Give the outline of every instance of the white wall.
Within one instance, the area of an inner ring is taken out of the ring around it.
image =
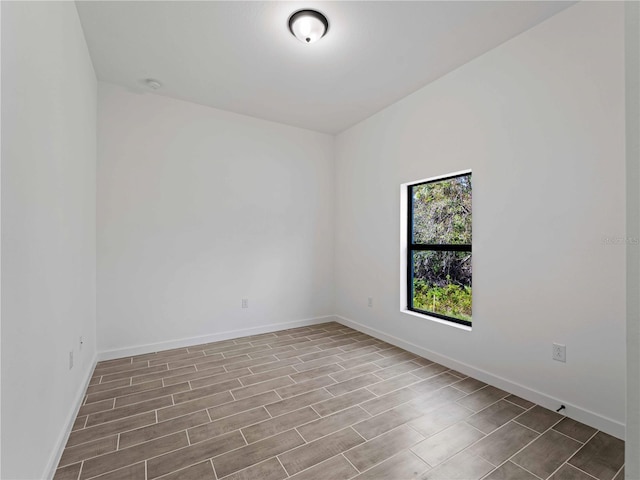
[[[637,454],[640,450],[640,2],[625,2],[625,68],[626,106],[627,212],[627,391],[627,406],[625,456],[625,474],[628,479],[640,478],[640,458]]]
[[[246,329],[269,329],[272,325],[333,314],[333,137],[150,94],[132,93],[114,85],[99,83],[98,160],[98,227],[97,238],[99,351],[109,351]],[[241,309],[241,298],[249,298],[249,309]]]
[[[82,394],[95,357],[95,221],[96,163],[96,80],[74,2],[2,2],[2,183],[1,188],[2,312],[2,479],[44,479],[58,459],[58,447],[63,442],[77,402]],[[74,350],[75,366],[69,371],[69,353]],[[86,342],[79,352],[79,338],[82,334]]]
[[[625,247],[625,213],[623,4],[582,2],[476,59],[339,135],[336,141],[336,311],[340,316],[435,353],[440,360],[505,386],[551,407],[565,402],[568,414],[622,437],[625,418]],[[400,184],[469,168],[473,170],[474,258],[473,330],[469,332],[400,312]],[[551,342],[567,344],[567,364],[551,361]],[[374,309],[367,308],[367,296],[374,296]],[[604,237],[615,238],[615,244],[604,244]]]

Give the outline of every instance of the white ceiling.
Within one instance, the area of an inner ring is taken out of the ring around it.
[[[140,80],[151,77],[164,83],[156,93],[251,116],[328,133],[340,132],[441,76],[566,8],[574,2],[513,1],[509,2],[455,1],[445,2],[409,1],[316,1],[302,2],[268,1],[193,2],[189,1],[147,2],[77,1],[78,9],[98,79],[141,91]],[[287,22],[289,15],[300,8],[316,8],[329,18],[329,33],[311,46],[301,43],[288,32]]]

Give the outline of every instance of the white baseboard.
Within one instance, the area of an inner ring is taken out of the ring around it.
[[[566,409],[561,413],[573,419],[621,439],[625,439],[625,425],[622,423],[574,405],[564,400],[556,398],[478,368],[437,353],[376,329],[372,328],[350,319],[337,315],[335,317],[337,322],[382,340],[418,355],[441,364],[530,401],[549,409],[555,410],[560,405],[565,405]]]
[[[247,336],[312,325],[334,321],[338,321],[336,317],[332,315],[327,315],[308,319],[304,319],[290,322],[270,324],[256,327],[235,330],[202,336],[193,337],[176,340],[134,346],[123,348],[104,351],[98,353],[98,361],[108,360],[143,354],[151,353],[164,350],[179,348],[237,338]]]
[[[70,411],[65,421],[65,427],[60,434],[47,464],[42,478],[52,480],[61,457],[81,405],[90,380],[97,362],[97,355],[95,355],[87,372],[84,380],[80,385],[77,391],[72,405],[73,407]]]

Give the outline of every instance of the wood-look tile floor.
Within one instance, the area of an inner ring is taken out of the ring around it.
[[[513,395],[337,323],[317,325],[98,363],[55,475],[55,480],[179,480],[284,480],[324,480],[485,479],[620,480],[624,477],[623,458],[624,442]]]

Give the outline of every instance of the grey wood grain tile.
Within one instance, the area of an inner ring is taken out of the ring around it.
[[[407,373],[402,375],[396,376],[389,379],[370,386],[368,389],[377,396],[381,396],[404,387],[415,384],[422,380],[411,373]]]
[[[181,432],[156,439],[146,443],[120,450],[84,461],[80,477],[80,480],[84,480],[101,474],[116,470],[152,457],[184,447],[188,445],[187,437],[185,432]]]
[[[299,363],[299,360],[294,357],[264,364],[250,367],[251,372],[255,374],[265,373],[270,371],[279,369],[287,366],[291,366]]]
[[[326,416],[336,412],[361,403],[375,397],[375,395],[366,389],[359,389],[361,390],[356,390],[343,395],[326,400],[316,404],[313,407],[316,412],[322,416]]]
[[[161,408],[172,405],[171,396],[166,396],[123,407],[103,411],[89,415],[86,425],[88,427],[112,421]]]
[[[408,450],[404,450],[378,465],[357,476],[354,480],[389,480],[393,479],[400,480],[412,480],[420,478],[431,467]]]
[[[66,446],[69,447],[100,438],[144,426],[148,425],[155,424],[156,420],[155,412],[151,411],[130,417],[125,418],[115,421],[76,431],[71,433]]]
[[[131,384],[133,385],[141,383],[145,383],[159,379],[163,380],[163,384],[166,386],[172,383],[168,383],[169,379],[178,376],[187,374],[192,373],[197,371],[194,365],[188,366],[176,369],[170,370],[134,377],[130,379]],[[224,370],[221,366],[218,370]],[[178,381],[173,383],[182,383]]]
[[[362,420],[370,417],[370,415],[358,406],[354,406],[347,409],[314,421],[297,428],[298,431],[305,441],[309,442],[357,423]]]
[[[283,376],[249,386],[232,390],[232,394],[237,400],[247,398],[258,394],[294,384],[293,380],[287,376]]]
[[[103,375],[101,383],[108,382],[120,379],[127,378],[160,372],[168,370],[167,364],[157,366],[141,368],[136,369],[107,375]]]
[[[361,406],[368,412],[373,415],[377,414],[401,404],[417,398],[420,394],[406,387],[377,398],[364,402]]]
[[[483,433],[464,422],[460,422],[434,435],[412,447],[411,450],[419,457],[431,466],[436,466],[475,442],[484,437]]]
[[[614,480],[624,480],[625,478],[625,469],[626,468],[622,467],[614,478]]]
[[[527,428],[511,421],[493,432],[468,449],[470,453],[481,457],[493,464],[493,465],[498,466],[514,454],[538,437],[538,434]]]
[[[88,397],[93,394],[107,390],[110,390],[123,387],[127,387],[131,385],[131,378],[124,378],[116,381],[104,383],[98,383],[87,387],[86,393]],[[108,396],[104,398],[109,398]]]
[[[275,392],[271,391],[241,400],[232,401],[218,406],[213,406],[207,410],[212,421],[258,407],[277,401],[279,398]]]
[[[116,398],[115,404],[115,408],[133,404],[152,399],[187,391],[190,389],[189,384],[185,382],[185,383],[176,384],[171,386],[150,390],[145,390],[145,391]]]
[[[435,391],[448,385],[455,384],[460,381],[460,378],[445,371],[444,373],[428,378],[412,385],[410,388],[415,391],[421,394],[429,393]]]
[[[468,417],[474,412],[456,403],[446,403],[438,408],[408,423],[407,424],[427,438],[452,425]]]
[[[307,362],[318,359],[335,355],[339,355],[339,358],[343,360],[345,358],[340,354],[344,354],[344,351],[338,347],[334,347],[316,352],[305,354],[298,357],[301,362]]]
[[[246,426],[251,425],[269,418],[270,416],[263,406],[227,417],[215,421],[190,428],[187,431],[190,443],[193,444],[227,433],[234,431]]]
[[[283,400],[269,404],[266,407],[270,414],[275,417],[291,411],[299,409],[328,399],[329,398],[333,398],[330,393],[323,389],[319,389]]]
[[[419,369],[412,372],[415,375],[420,378],[425,379],[438,375],[447,371],[449,369],[442,365],[436,363],[432,363]]]
[[[244,368],[227,372],[222,367],[221,370],[216,369],[199,371],[195,373],[181,377],[182,380],[189,381],[192,389],[197,389],[239,378],[251,374],[251,372],[248,368]],[[170,379],[170,381],[165,380],[165,385],[176,383],[174,379]]]
[[[380,370],[380,367],[379,367],[373,363],[365,363],[355,367],[344,370],[341,368],[335,372],[330,372],[330,376],[335,379],[336,382],[342,382],[368,373],[372,373]]]
[[[453,403],[458,399],[465,396],[465,394],[451,386],[448,386],[425,394],[420,394],[415,398],[409,401],[408,403],[426,413],[434,410],[447,403]]]
[[[224,454],[213,459],[214,468],[218,477],[223,477],[230,474],[285,452],[303,444],[304,440],[300,436],[295,430],[290,430]]]
[[[377,371],[376,375],[380,377],[383,380],[387,380],[396,376],[411,372],[421,368],[421,366],[413,361],[409,361],[400,363],[390,367],[382,369]]]
[[[493,386],[487,386],[457,401],[459,404],[474,411],[480,411],[495,402],[508,395],[508,393]]]
[[[54,475],[53,480],[77,480],[83,463],[78,463],[76,464],[57,468]]]
[[[401,425],[419,417],[422,415],[422,411],[408,404],[404,404],[399,406],[368,419],[360,422],[353,426],[358,433],[366,439],[370,439],[395,428]]]
[[[299,383],[276,389],[277,394],[284,399],[324,387],[335,384],[335,381],[330,376],[326,375],[318,377]]]
[[[482,479],[484,480],[540,480],[536,476],[509,461],[508,461]]]
[[[373,374],[366,374],[338,383],[326,388],[329,392],[336,396],[342,395],[357,389],[380,382],[382,382],[380,378]]]
[[[455,384],[455,388],[456,388],[468,394],[472,393],[488,385],[485,383],[470,377],[469,377]]]
[[[277,458],[275,457],[237,472],[225,477],[225,480],[284,480],[288,475],[281,465]]]
[[[279,455],[280,461],[289,475],[293,475],[321,462],[363,443],[366,441],[351,428],[344,429]]]
[[[375,362],[379,367],[384,368],[388,368],[392,366],[396,365],[418,358],[417,355],[413,354],[409,352],[405,352],[397,355],[387,356],[380,360],[376,360]],[[384,356],[385,351],[378,351],[377,353]]]
[[[547,478],[578,450],[583,445],[578,442],[555,431],[549,430],[513,457],[511,461],[529,471],[542,478]]]
[[[587,442],[597,431],[596,429],[574,420],[567,417],[565,418],[555,425],[554,425],[553,429],[573,438],[582,443]]]
[[[195,366],[192,365],[193,370],[181,374],[168,377],[163,377],[162,381],[166,386],[184,382],[188,382],[191,384],[191,388],[198,388],[217,383],[223,382],[227,380],[231,380],[240,376],[240,372],[245,372],[241,375],[247,375],[251,373],[248,368],[243,370],[235,370],[229,373],[222,367],[215,367],[204,370],[196,370]],[[172,372],[177,372],[183,370],[181,367],[175,370],[169,370]]]
[[[343,361],[338,361],[338,365],[345,369],[350,369],[357,366],[368,363],[383,359],[384,357],[378,353],[372,353]]]
[[[421,441],[424,437],[405,425],[404,425],[373,439],[350,450],[343,455],[361,472],[381,462],[405,449],[409,448]]]
[[[580,469],[601,480],[611,480],[623,465],[624,461],[624,441],[599,431],[595,436],[588,441],[569,461],[570,464]]]
[[[157,410],[158,421],[164,421],[201,410],[204,410],[218,405],[227,404],[233,401],[232,395],[228,392],[221,393],[201,398],[195,400],[164,408]]]
[[[478,480],[495,468],[487,461],[471,454],[465,450],[439,466],[427,472],[422,478],[422,480]]]
[[[487,434],[493,431],[524,412],[525,410],[518,406],[504,400],[501,400],[497,402],[469,417],[466,421],[471,425]]]
[[[560,469],[551,476],[549,480],[593,480],[593,477],[578,469],[568,464],[564,464]]]
[[[161,478],[163,480],[216,480],[216,478],[212,465],[210,461],[205,461],[200,463],[175,472]],[[123,480],[127,477],[121,477],[117,480]]]
[[[341,455],[338,455],[314,466],[291,477],[290,480],[347,480],[358,474],[357,470]]]
[[[119,446],[120,449],[125,448],[176,432],[184,430],[195,426],[204,424],[210,422],[209,417],[206,411],[203,410],[198,412],[193,413],[170,420],[127,431],[120,433]]]
[[[95,413],[113,409],[115,402],[115,398],[108,398],[108,399],[89,404],[86,404],[80,407],[78,415],[83,416],[90,415]]]
[[[267,371],[262,373],[258,373],[246,376],[240,377],[240,380],[244,386],[254,385],[255,384],[287,375],[295,374],[296,372],[295,367],[291,366],[286,366],[278,369]]]
[[[373,353],[379,350],[376,346],[370,345],[364,346],[358,346],[355,348],[351,348],[346,351],[342,347],[342,351],[338,356],[343,360],[349,360],[366,354]]]
[[[71,447],[65,449],[59,462],[59,466],[65,466],[76,463],[89,458],[96,457],[103,454],[115,451],[117,447],[117,435],[106,437]]]
[[[332,364],[301,372],[290,375],[291,378],[297,383],[305,382],[320,376],[324,376],[338,372],[344,370],[336,364]]]
[[[277,417],[257,423],[242,429],[242,432],[247,442],[252,443],[310,422],[319,418],[319,415],[310,407],[306,407]]]
[[[235,379],[224,382],[218,383],[193,390],[189,390],[181,393],[177,393],[173,395],[173,400],[176,405],[186,402],[228,391],[233,389],[242,387],[242,385],[238,379]]]
[[[529,401],[517,396],[513,395],[508,395],[510,396],[505,397],[505,400],[509,401],[525,409],[528,409],[534,406],[535,404]]]
[[[101,389],[92,393],[87,395],[87,399],[85,405],[108,399],[112,399],[116,397],[120,397],[148,390],[157,389],[163,387],[162,379],[134,385],[130,385],[130,378],[127,378],[108,383],[107,385],[117,384],[126,381],[128,385],[124,386],[120,386],[119,388]],[[93,387],[100,387],[104,384],[98,384]]]
[[[77,431],[75,430],[83,429],[85,426],[87,418],[87,416],[78,416],[75,420],[72,426],[72,431]]]
[[[147,461],[147,476],[148,480],[162,476],[169,473],[220,455],[245,445],[245,443],[239,431],[235,431],[223,435],[158,456]]]
[[[146,480],[146,474],[145,465],[144,461],[139,463],[135,464],[116,470],[115,471],[94,477],[90,480],[124,480],[122,479],[131,480]]]
[[[540,433],[542,433],[560,421],[564,416],[552,411],[536,405],[525,413],[516,419],[517,422]]]

